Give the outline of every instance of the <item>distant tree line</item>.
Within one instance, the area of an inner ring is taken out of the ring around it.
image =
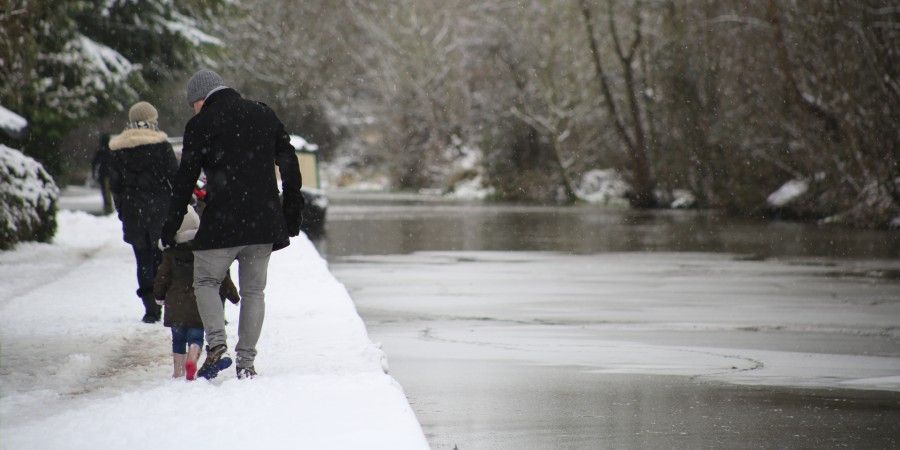
[[[701,207],[723,208],[741,214],[764,214],[767,196],[788,180],[803,180],[810,188],[790,213],[799,217],[832,220],[866,226],[883,226],[900,213],[900,8],[891,0],[751,1],[729,0],[307,0],[116,2],[13,2],[0,15],[5,35],[0,46],[0,101],[31,119],[34,127],[64,131],[75,122],[120,109],[130,96],[108,89],[95,89],[64,60],[78,32],[113,49],[140,69],[130,71],[123,89],[182,89],[181,84],[165,85],[179,71],[210,63],[247,94],[271,104],[291,129],[320,144],[326,158],[347,158],[388,172],[396,188],[440,187],[465,175],[447,171],[464,147],[481,149],[484,180],[504,200],[574,202],[580,177],[593,168],[616,168],[628,179],[633,207],[659,207],[675,189],[690,190]],[[214,49],[170,28],[143,28],[130,8],[149,10],[164,23],[185,19],[222,40]],[[97,99],[69,114],[56,107],[85,97]],[[138,33],[113,35],[115,29]],[[36,153],[43,143],[27,145]],[[55,26],[63,33],[45,32]]]
[[[671,190],[688,189],[702,206],[753,214],[761,212],[767,196],[789,179],[806,180],[811,188],[794,213],[803,217],[831,218],[862,225],[881,225],[900,213],[900,7],[888,0],[794,2],[725,0],[478,0],[308,1],[266,0],[247,9],[228,35],[229,67],[252,90],[271,93],[282,108],[297,112],[298,124],[336,153],[357,155],[363,162],[388,166],[396,187],[411,188],[440,185],[448,175],[439,168],[448,163],[459,140],[482,150],[487,181],[502,199],[576,201],[575,183],[587,169],[613,167],[623,171],[632,187],[629,200],[635,207],[655,207]]]

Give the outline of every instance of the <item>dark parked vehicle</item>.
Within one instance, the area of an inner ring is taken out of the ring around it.
[[[318,156],[318,146],[308,142],[298,135],[291,135],[290,143],[295,149],[298,159],[303,183],[301,191],[304,197],[305,203],[302,215],[301,229],[312,239],[323,235],[328,205],[328,199],[321,187],[321,183]]]
[[[290,141],[295,150],[298,160],[303,183],[301,191],[304,197],[305,205],[302,214],[301,230],[311,238],[315,238],[323,235],[328,203],[328,199],[321,187],[318,157],[318,146],[308,142],[298,135],[290,135]],[[168,139],[180,161],[182,146],[182,137],[173,137]],[[201,180],[198,184],[198,189],[202,191],[205,174],[201,174]]]

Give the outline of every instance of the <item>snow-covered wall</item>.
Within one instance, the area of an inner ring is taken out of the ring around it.
[[[59,194],[59,190],[54,181],[41,164],[17,150],[0,144],[0,249],[6,249],[21,241],[48,241],[54,234],[56,227],[56,205]]]

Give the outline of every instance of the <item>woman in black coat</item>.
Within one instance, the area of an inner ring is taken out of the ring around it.
[[[160,320],[161,310],[153,298],[153,284],[157,268],[162,259],[162,252],[157,246],[168,209],[174,175],[179,165],[166,134],[158,129],[158,112],[149,102],[137,102],[129,111],[129,124],[122,133],[112,137],[109,143],[111,153],[109,174],[110,185],[117,211],[123,227],[123,239],[133,247],[137,267],[138,297],[142,300],[145,310],[142,322],[153,323]]]

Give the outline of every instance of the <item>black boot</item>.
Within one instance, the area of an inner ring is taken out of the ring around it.
[[[143,304],[145,308],[145,313],[142,319],[142,322],[150,324],[155,323],[159,321],[161,317],[161,312],[162,307],[156,303],[152,295],[145,295],[141,296]]]

